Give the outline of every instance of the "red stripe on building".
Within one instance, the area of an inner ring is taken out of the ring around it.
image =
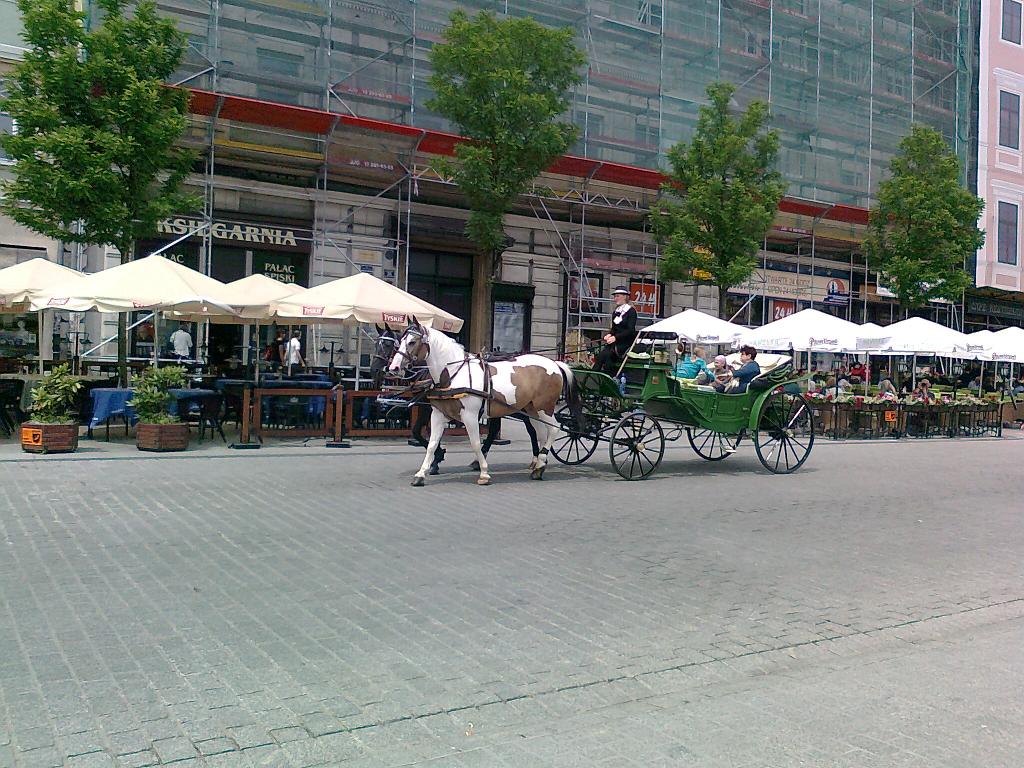
[[[356,129],[404,137],[418,144],[419,150],[425,153],[448,156],[453,154],[455,146],[465,139],[456,134],[422,129],[390,122],[335,113],[309,108],[199,90],[191,90],[190,109],[196,115],[212,116],[221,101],[219,117],[227,120],[318,135],[326,135],[335,123]],[[548,170],[556,174],[593,179],[645,189],[657,189],[669,179],[657,170],[565,154],[556,160]],[[785,197],[778,207],[782,212],[865,226],[868,222],[868,210],[846,205],[832,205]]]

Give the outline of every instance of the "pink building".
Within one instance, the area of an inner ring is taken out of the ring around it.
[[[979,287],[988,286],[1010,291],[1024,291],[1024,160],[1021,126],[1021,112],[1024,99],[1024,31],[1022,27],[1022,0],[981,0],[979,95],[979,136],[978,191],[986,202],[982,225],[987,233],[985,246],[978,253],[976,280]]]

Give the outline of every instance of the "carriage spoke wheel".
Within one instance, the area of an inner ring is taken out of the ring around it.
[[[659,466],[664,455],[666,441],[662,428],[658,421],[645,413],[637,412],[624,416],[613,429],[609,447],[610,460],[621,477],[628,480],[640,480],[646,478]]]
[[[692,448],[697,455],[708,461],[720,461],[735,452],[742,438],[740,434],[731,435],[698,428],[687,428],[687,437]]]
[[[563,405],[555,412],[555,418],[562,430],[554,440],[550,451],[556,460],[563,464],[570,465],[578,465],[587,461],[594,453],[598,446],[599,440],[596,435],[599,425],[595,424],[595,420],[584,414],[584,431],[580,431],[567,405]]]
[[[763,404],[755,435],[755,446],[759,460],[768,471],[778,474],[787,474],[795,471],[806,461],[814,442],[813,413],[801,397],[776,390]]]

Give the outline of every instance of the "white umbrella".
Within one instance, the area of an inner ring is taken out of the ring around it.
[[[59,283],[82,279],[83,274],[43,258],[35,258],[0,270],[0,312],[23,312],[29,310],[27,305],[31,295]]]
[[[743,326],[737,325],[694,309],[689,309],[659,321],[641,330],[639,335],[650,337],[666,334],[698,344],[733,344],[737,337],[747,329]]]
[[[882,328],[882,336],[876,331],[870,336],[858,335],[854,349],[876,353],[899,355],[934,355],[946,357],[963,357],[969,354],[967,336],[953,329],[919,317],[912,317]]]
[[[280,319],[310,322],[333,322],[347,324],[373,324],[389,326],[394,329],[406,326],[414,317],[422,324],[446,332],[457,332],[463,327],[463,320],[400,289],[371,275],[362,272],[317,286],[273,303],[271,313]]]
[[[762,350],[787,350],[836,353],[854,349],[859,326],[848,321],[814,309],[809,308],[757,328],[746,330],[740,335],[740,342]]]
[[[992,359],[997,360],[1007,360],[1011,362],[1024,362],[1024,329],[1017,327],[1009,327],[992,333],[993,354]],[[1012,359],[1008,357],[997,357],[997,355],[1013,355]]]
[[[219,324],[236,324],[249,325],[271,319],[272,305],[277,301],[286,299],[305,290],[302,286],[282,282],[260,274],[254,274],[225,285],[220,295],[233,310],[230,314],[216,314],[216,308],[210,308],[209,312],[195,314],[176,311],[170,314],[171,319],[187,322],[197,322],[203,320]]]
[[[81,279],[59,283],[30,297],[32,310],[61,309],[69,311],[84,311],[93,310],[115,313],[143,310],[174,310],[205,315],[212,311],[218,314],[234,314],[224,295],[225,284],[157,254],[91,274]]]

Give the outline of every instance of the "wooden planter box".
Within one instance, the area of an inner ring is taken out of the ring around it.
[[[38,454],[75,452],[78,446],[79,430],[79,424],[42,424],[31,422],[25,422],[21,428],[21,443],[23,451]]]
[[[147,424],[139,423],[136,429],[138,450],[145,451],[161,452],[182,451],[187,450],[189,443],[189,425],[185,423],[159,424]]]

